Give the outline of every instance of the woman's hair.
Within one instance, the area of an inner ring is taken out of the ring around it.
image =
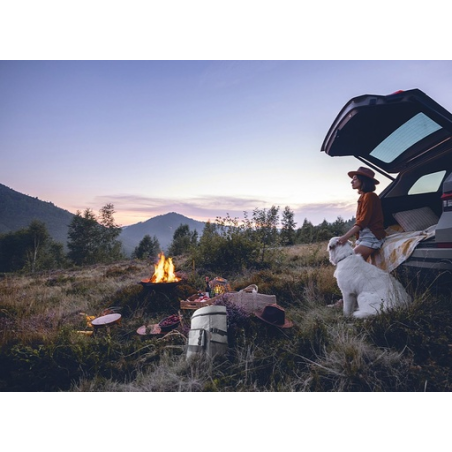
[[[376,187],[374,181],[371,179],[365,176],[359,174],[355,176],[360,180],[361,183],[360,190],[365,193],[375,191]]]

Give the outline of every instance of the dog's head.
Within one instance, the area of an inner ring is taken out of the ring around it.
[[[329,240],[327,251],[329,252],[329,259],[332,264],[335,265],[339,262],[347,257],[353,253],[352,244],[348,241],[346,243],[342,244],[339,243],[339,237],[334,237]]]

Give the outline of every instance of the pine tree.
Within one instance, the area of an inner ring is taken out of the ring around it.
[[[150,235],[146,234],[140,242],[138,246],[135,248],[133,254],[132,252],[132,257],[138,259],[145,259],[157,257],[160,251],[160,245],[158,240],[156,236],[151,237]]]
[[[296,223],[294,220],[294,213],[289,206],[286,206],[282,214],[282,218],[281,222],[282,226],[280,236],[282,245],[293,245],[295,242],[295,237],[296,233],[295,231]]]
[[[173,235],[173,239],[168,251],[169,255],[181,255],[189,251],[192,247],[196,245],[198,241],[198,235],[197,231],[190,231],[188,224],[181,224],[175,231]]]
[[[311,243],[314,241],[315,229],[312,223],[306,218],[305,217],[302,227],[297,230],[297,240],[302,243]]]

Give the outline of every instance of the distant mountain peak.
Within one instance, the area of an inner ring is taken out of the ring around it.
[[[175,212],[168,212],[170,213],[158,215],[142,222],[127,226],[127,228],[123,228],[119,239],[122,241],[124,250],[128,254],[132,253],[135,248],[145,235],[156,236],[162,249],[166,250],[172,242],[174,231],[182,224],[187,224],[191,231],[196,230],[200,236],[206,223],[195,220]]]

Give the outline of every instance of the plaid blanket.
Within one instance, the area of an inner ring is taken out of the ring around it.
[[[420,241],[422,241],[434,236],[436,225],[434,225],[422,231],[402,232],[389,228],[386,231],[388,235],[381,249],[368,258],[368,262],[388,272],[391,272],[409,258]]]

